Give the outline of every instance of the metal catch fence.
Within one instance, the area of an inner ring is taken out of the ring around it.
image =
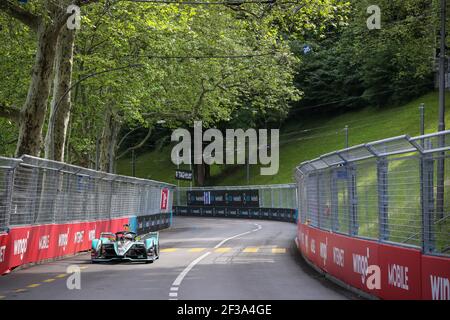
[[[29,156],[24,156],[19,159],[5,158],[0,157],[0,231],[12,226],[97,220],[128,216],[146,216],[160,213],[161,193],[162,188],[175,189],[173,185],[155,181],[110,174],[63,163]],[[172,201],[168,201],[168,211],[171,211]],[[169,192],[170,198],[174,192]]]
[[[421,248],[425,253],[450,256],[450,130],[412,138],[406,135],[373,142],[330,153],[313,160],[301,163],[295,170],[295,178],[297,182],[299,221],[318,228],[348,235]]]

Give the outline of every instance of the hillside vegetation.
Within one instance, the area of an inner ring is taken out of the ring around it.
[[[436,92],[432,92],[401,106],[381,109],[372,107],[328,118],[314,119],[307,119],[289,122],[281,129],[280,138],[280,168],[278,174],[273,176],[259,176],[259,166],[251,166],[250,175],[250,184],[269,184],[288,183],[292,182],[293,170],[299,163],[345,147],[345,137],[344,126],[349,125],[349,146],[355,145],[389,137],[405,134],[413,136],[419,135],[419,122],[420,118],[419,107],[420,103],[425,103],[425,123],[426,133],[436,132],[438,112],[438,96]],[[136,175],[140,177],[177,183],[174,177],[176,166],[171,163],[170,158],[171,145],[166,145],[162,149],[143,153],[137,157],[136,170]],[[211,171],[212,177],[208,184],[221,185],[243,185],[247,184],[245,166],[213,166]],[[131,158],[118,161],[117,171],[121,174],[131,175]],[[446,116],[447,123],[450,123],[450,115],[448,112]],[[187,182],[181,182],[181,185],[188,186]],[[447,109],[450,104],[447,99]]]

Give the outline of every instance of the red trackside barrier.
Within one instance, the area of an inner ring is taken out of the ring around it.
[[[396,245],[387,244],[351,237],[322,230],[303,224],[298,224],[298,243],[299,249],[306,259],[325,272],[353,287],[383,299],[450,299],[450,258],[423,255],[420,250]],[[376,274],[376,267],[380,272],[380,281],[376,284],[376,278],[371,276]]]
[[[26,226],[12,228],[9,233],[0,235],[0,274],[8,273],[14,267],[26,264],[54,258],[61,257],[90,249],[92,239],[98,238],[101,232],[109,231],[114,232],[121,230],[124,224],[128,224],[129,218],[117,218],[117,219],[88,222]]]

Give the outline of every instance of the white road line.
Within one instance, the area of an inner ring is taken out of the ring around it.
[[[179,286],[189,271],[198,263],[203,259],[208,256],[212,252],[208,252],[204,254],[190,263],[178,276],[173,283],[172,286]]]
[[[175,287],[179,287],[181,283],[190,270],[197,264],[211,253],[211,251],[209,251],[204,254],[190,263],[177,277],[173,283],[171,289],[171,290]],[[258,227],[257,228],[243,233],[238,234],[234,236],[227,238],[223,240],[217,245],[213,248],[216,249],[220,247],[228,241],[237,238],[251,233],[256,232],[262,229],[262,226],[258,224],[253,224]],[[177,296],[177,293],[170,292],[168,297],[172,297]]]
[[[258,231],[262,229],[261,225],[257,224],[254,224],[258,227],[257,228],[240,234],[233,236],[223,240],[219,244],[214,247],[215,249],[221,247],[224,243],[228,242],[228,241],[241,236],[252,233]]]
[[[173,291],[178,291],[179,288],[177,287],[171,287],[170,290]]]

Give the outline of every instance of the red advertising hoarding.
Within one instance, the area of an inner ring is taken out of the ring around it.
[[[299,223],[298,228],[298,243],[299,249],[308,260],[325,272],[346,283],[353,287],[383,299],[450,299],[450,258],[446,257],[424,256],[419,249],[382,243],[375,241],[352,237],[323,230]]]
[[[101,232],[109,231],[116,232],[123,229],[123,225],[128,224],[128,218],[117,218],[119,219],[62,224],[51,224],[45,225],[27,226],[12,228],[9,233],[0,235],[0,274],[7,272],[12,268],[25,264],[68,255],[83,251],[90,250],[92,239],[97,238]]]
[[[161,196],[160,209],[163,210],[167,210],[168,206],[169,190],[170,189],[164,188],[162,189],[161,190]]]

